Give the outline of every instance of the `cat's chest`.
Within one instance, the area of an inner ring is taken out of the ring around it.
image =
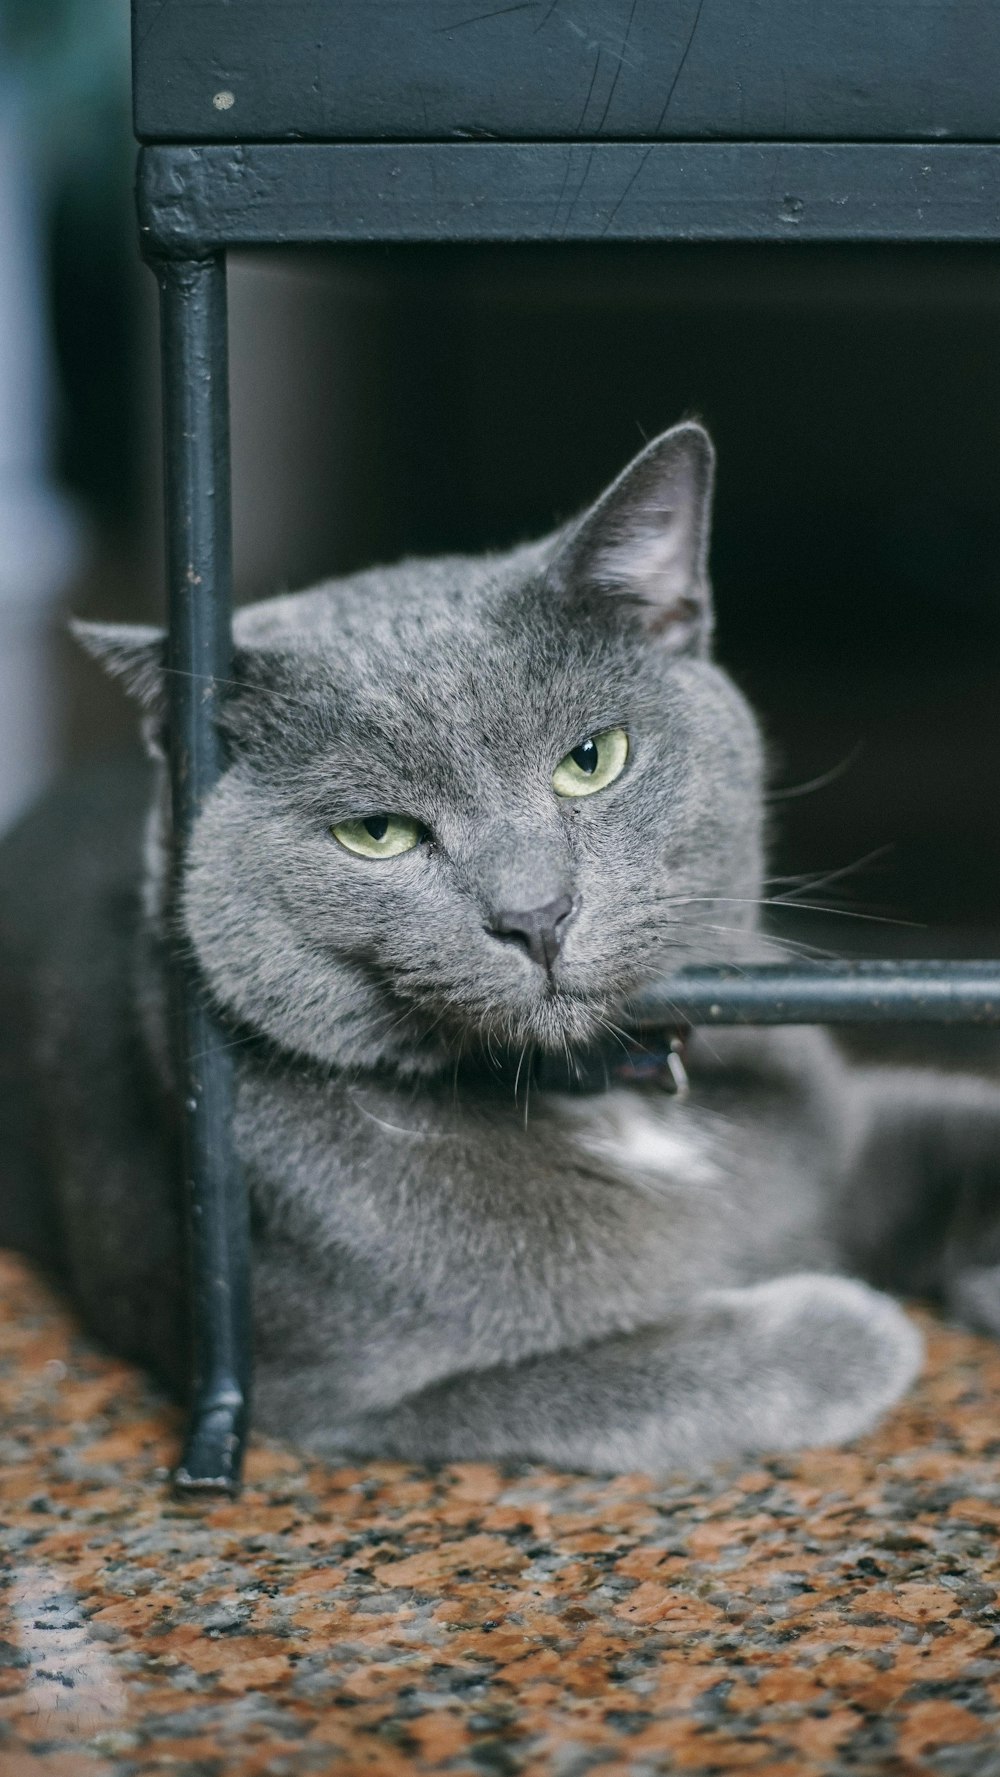
[[[567,1157],[605,1168],[610,1178],[626,1182],[655,1197],[665,1190],[672,1195],[720,1184],[725,1172],[716,1140],[707,1121],[691,1115],[685,1105],[665,1093],[622,1087],[591,1095],[550,1095],[546,1109],[564,1135]]]
[[[525,1353],[652,1323],[693,1293],[762,1273],[787,1245],[788,1199],[768,1186],[771,1170],[752,1163],[746,1133],[720,1108],[645,1088],[621,1086],[593,1095],[534,1093],[530,1101],[382,1091],[355,1084],[341,1092],[259,1076],[244,1103],[242,1134],[260,1220],[307,1253],[310,1274],[329,1277],[329,1299],[351,1327],[379,1301],[378,1338],[398,1338],[410,1352],[419,1338],[434,1364],[515,1362]]]
[[[310,1092],[291,1106],[257,1102],[253,1138],[272,1190],[308,1239],[330,1239],[387,1274],[427,1286],[467,1277],[469,1289],[511,1288],[529,1280],[616,1275],[617,1286],[690,1258],[711,1242],[730,1174],[711,1117],[661,1091],[622,1086],[598,1094],[533,1093],[528,1103],[496,1096],[423,1098],[354,1087],[333,1099]],[[261,1081],[265,1100],[274,1088]]]

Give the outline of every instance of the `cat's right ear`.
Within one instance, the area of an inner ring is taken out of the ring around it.
[[[74,637],[88,654],[102,665],[109,676],[121,681],[129,695],[137,701],[144,712],[142,731],[147,750],[153,757],[162,758],[165,754],[166,695],[165,690],[166,636],[162,629],[144,625],[98,623],[72,619],[69,626]]]

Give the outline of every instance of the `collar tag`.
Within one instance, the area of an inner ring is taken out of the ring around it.
[[[675,1035],[671,1040],[667,1058],[667,1069],[673,1081],[673,1094],[681,1100],[689,1096],[690,1084],[685,1061],[686,1039]]]
[[[663,1033],[658,1041],[652,1035],[649,1047],[635,1046],[624,1059],[613,1064],[610,1070],[612,1080],[627,1084],[657,1088],[679,1098],[687,1098],[690,1088],[686,1064],[686,1036],[676,1032],[669,1035]]]

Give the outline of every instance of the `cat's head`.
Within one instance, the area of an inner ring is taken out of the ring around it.
[[[703,428],[688,422],[654,440],[586,514],[545,541],[500,556],[409,561],[241,609],[235,620],[236,668],[221,705],[231,761],[198,820],[184,871],[182,920],[220,1006],[288,1049],[337,1065],[431,1068],[482,1045],[562,1047],[589,1041],[644,980],[688,963],[738,955],[760,886],[761,767],[758,731],[742,696],[709,658],[711,607],[706,564],[714,454]],[[89,627],[83,639],[154,708],[163,702],[162,636],[156,632]]]

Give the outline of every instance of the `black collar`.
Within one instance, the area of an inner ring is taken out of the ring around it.
[[[592,1096],[621,1085],[656,1090],[683,1100],[689,1093],[687,1058],[691,1027],[680,1023],[639,1032],[615,1032],[585,1049],[566,1055],[549,1055],[535,1049],[530,1059],[511,1055],[499,1062],[494,1051],[484,1052],[479,1061],[471,1061],[471,1073],[481,1081],[513,1082],[515,1095],[522,1080],[538,1091]],[[215,1016],[234,1039],[234,1044],[242,1053],[270,1060],[285,1059],[300,1069],[314,1069],[321,1078],[328,1081],[332,1070],[305,1057],[295,1056],[261,1033],[257,1033],[218,1011]],[[391,1080],[398,1076],[393,1068],[370,1069],[372,1078]],[[470,1071],[469,1061],[460,1072]]]
[[[642,1036],[629,1034],[615,1036],[570,1057],[536,1054],[531,1073],[531,1082],[538,1090],[576,1094],[598,1094],[618,1085],[655,1089],[680,1098],[686,1097],[689,1089],[686,1061],[690,1027],[686,1025],[646,1032]]]

